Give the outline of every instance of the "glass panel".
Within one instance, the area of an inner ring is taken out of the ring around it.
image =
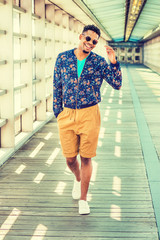
[[[37,100],[36,99],[36,84],[34,84],[32,89],[33,93],[33,101]]]
[[[32,41],[32,57],[35,58],[36,58],[36,41]]]
[[[14,87],[19,85],[21,82],[21,65],[19,64],[15,64],[14,67]]]
[[[21,43],[20,39],[15,37],[14,40],[14,60],[20,59],[21,53],[20,55],[21,50],[21,46],[20,43]]]
[[[20,5],[20,0],[13,0],[13,5],[21,6]]]
[[[33,61],[32,66],[33,75],[32,78],[35,79],[36,79],[36,63],[34,62]]]
[[[138,46],[135,50],[136,53],[139,53],[140,52],[140,48]]]
[[[51,91],[50,85],[51,86],[49,79],[46,83],[46,97]]]
[[[19,90],[17,91],[15,91],[14,96],[14,112],[17,113],[21,108],[21,91]]]
[[[124,56],[120,56],[120,61],[124,61],[125,60]]]
[[[16,12],[13,12],[13,31],[17,33],[21,32],[20,31],[20,14]]]
[[[132,52],[132,48],[128,48],[128,53],[131,53]]]
[[[125,48],[121,48],[121,52],[125,52]]]
[[[33,121],[36,121],[36,107],[34,107],[33,110]]]
[[[35,2],[36,1],[32,0],[32,13],[36,12],[35,11]]]
[[[21,124],[21,118],[22,118],[20,115],[19,117],[15,119],[15,135],[16,135],[22,131]]]
[[[35,21],[36,20],[32,19],[32,35],[35,36]]]

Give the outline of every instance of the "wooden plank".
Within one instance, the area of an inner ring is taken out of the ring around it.
[[[110,223],[103,221],[98,221],[96,222],[90,222],[89,228],[88,230],[89,232],[93,232],[99,235],[100,232],[107,232],[108,235],[108,233],[107,229],[111,229],[111,228],[116,232],[121,232],[126,233],[135,232],[135,234],[142,233],[142,228],[148,235],[155,232],[156,230],[155,224],[148,223],[146,224],[137,223],[139,224],[125,223],[121,222],[121,224]],[[85,225],[81,222],[79,221],[75,223],[75,221],[71,221],[70,224],[66,221],[60,222],[62,221],[53,221],[52,218],[48,219],[48,218],[43,221],[45,226],[47,225],[47,228],[50,229],[56,230],[58,232],[63,230],[65,232],[69,231],[73,232],[77,232],[81,227],[81,231],[85,231],[86,229]],[[28,217],[27,221],[30,223],[25,223],[22,217],[20,222],[20,220],[12,227],[12,231],[22,231],[31,232],[35,230],[35,222],[36,220],[36,225],[41,224],[41,218],[39,219],[35,218],[35,221],[33,218],[31,222]]]
[[[97,232],[90,230],[92,231],[84,231],[84,228],[81,228],[81,232],[80,230],[79,232],[75,230],[76,231],[69,230],[65,231],[59,230],[61,231],[53,230],[48,230],[46,233],[45,237],[65,237],[70,239],[70,237],[73,237],[77,239],[77,237],[83,237],[81,238],[86,239],[89,237],[99,237],[103,238],[106,237],[111,238],[113,237],[118,238],[116,237],[123,238],[128,238],[128,235],[133,238],[139,238],[153,240],[158,240],[157,233],[153,232],[131,232],[113,231],[115,232],[109,231],[105,231]],[[21,235],[31,237],[34,233],[34,231],[24,230],[10,230],[7,236],[11,236],[16,237],[14,236]],[[52,229],[54,228],[53,226]],[[36,226],[35,227],[36,229]]]

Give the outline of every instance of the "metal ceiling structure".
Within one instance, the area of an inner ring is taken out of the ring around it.
[[[147,0],[147,1],[142,11],[134,29],[131,36],[131,40],[143,40],[149,36],[150,35],[157,32],[158,33],[160,29],[160,0]]]
[[[160,28],[160,0],[105,0],[66,0],[49,0],[50,3],[56,4],[73,16],[81,21],[85,24],[91,23],[90,21],[95,24],[99,26],[102,31],[102,35],[105,35],[106,40],[114,42],[137,42],[144,41],[150,37],[148,36],[159,34]]]
[[[123,41],[124,37],[125,21],[125,9],[126,9],[124,0],[116,0],[112,1],[108,0],[98,0],[100,1],[94,0],[83,0],[84,4],[89,8],[93,15],[97,16],[96,17],[102,25],[107,31],[113,40],[119,41]]]
[[[112,39],[116,39],[118,41],[123,41],[123,37],[125,25],[125,4],[124,0],[113,0],[115,1],[105,0],[107,1],[102,0],[96,1],[98,0],[83,0],[84,4],[89,8],[92,13],[98,20],[107,31],[111,37]]]

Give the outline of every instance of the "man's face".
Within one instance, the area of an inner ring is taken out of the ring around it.
[[[95,47],[98,42],[99,35],[93,31],[91,30],[89,30],[80,35],[80,47],[83,52],[87,54],[91,52]]]

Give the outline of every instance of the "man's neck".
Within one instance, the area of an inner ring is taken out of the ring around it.
[[[78,48],[74,50],[74,52],[78,60],[82,60],[86,58],[90,53],[85,53],[80,49]]]

